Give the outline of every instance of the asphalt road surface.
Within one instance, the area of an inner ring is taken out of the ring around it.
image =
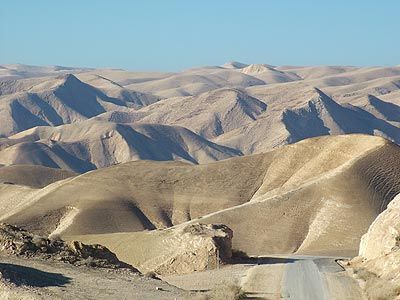
[[[340,265],[336,262],[336,258],[332,257],[295,256],[289,257],[260,258],[256,266],[248,271],[249,278],[244,280],[244,289],[250,292],[249,295],[254,298],[275,299],[306,300],[324,300],[337,299],[345,300],[356,299],[354,300],[364,299],[361,289],[355,280],[346,273]],[[254,279],[263,277],[270,282],[264,283]],[[275,273],[275,277],[278,277],[278,281],[271,276],[271,273]]]
[[[343,269],[336,261],[337,257],[297,256],[275,256],[273,257],[265,257],[253,258],[237,264],[222,267],[218,270],[213,270],[185,275],[170,276],[165,278],[169,283],[187,290],[207,291],[213,288],[216,284],[220,284],[226,282],[235,282],[240,284],[250,299],[270,299],[303,300],[355,300],[366,299],[363,294],[357,282],[351,277]]]

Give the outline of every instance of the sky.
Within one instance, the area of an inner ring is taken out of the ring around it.
[[[37,65],[54,65],[88,67],[108,67],[132,70],[148,70],[175,71],[197,66],[220,65],[229,61],[238,61],[248,63],[265,63],[275,65],[352,65],[363,66],[400,64],[400,0],[270,0],[158,0],[108,0],[70,0],[66,1],[44,0],[2,0],[0,8],[0,64],[19,63]]]

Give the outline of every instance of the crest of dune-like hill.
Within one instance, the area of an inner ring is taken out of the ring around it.
[[[360,68],[349,66],[306,66],[302,67],[296,66],[281,66],[275,68],[282,71],[287,71],[292,72],[296,74],[300,77],[304,79],[312,79],[325,77],[327,76],[340,74],[359,69]]]
[[[226,87],[237,88],[245,88],[251,86],[266,84],[263,80],[257,78],[240,72],[235,69],[230,69],[219,67],[206,67],[202,68],[191,69],[159,79],[130,84],[125,86],[133,90],[148,93],[165,98],[181,96],[193,96],[213,90]]]
[[[297,75],[295,73],[282,71],[276,69],[272,66],[264,64],[252,64],[240,70],[242,73],[253,76],[262,80],[267,84],[276,83],[288,82],[292,81],[301,80],[301,78]]]
[[[244,68],[243,68],[242,72],[245,74],[257,74],[269,71],[274,71],[274,67],[266,64],[251,64]]]
[[[79,68],[59,66],[38,66],[19,64],[9,64],[5,65],[0,65],[0,79],[7,79],[11,80],[29,78],[51,76],[56,76],[68,73],[77,73],[90,71],[92,69],[86,68]]]
[[[223,68],[232,69],[242,69],[250,65],[243,63],[235,61],[231,61],[231,62],[226,63],[222,65]]]

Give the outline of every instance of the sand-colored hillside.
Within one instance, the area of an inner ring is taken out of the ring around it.
[[[346,66],[306,66],[302,67],[296,66],[281,66],[275,68],[278,70],[287,71],[292,72],[296,74],[300,77],[304,79],[308,79],[319,78],[344,73],[358,69],[360,69],[356,67]]]
[[[382,136],[395,142],[400,143],[400,130],[397,124],[392,121],[396,118],[393,114],[400,107],[394,104],[385,102],[376,97],[372,100],[371,96],[366,104],[359,107],[340,104],[319,89],[313,88],[303,88],[301,94],[291,95],[296,101],[274,103],[270,104],[265,112],[257,117],[254,121],[231,131],[220,135],[212,140],[218,143],[239,149],[246,154],[262,152],[281,145],[296,142],[308,138],[325,135],[335,135],[353,133],[362,133]],[[260,139],[259,136],[267,136],[269,139]]]
[[[303,79],[295,73],[288,71],[284,71],[278,70],[271,66],[263,64],[252,64],[243,68],[241,71],[242,73],[253,76],[263,81],[267,84],[281,83],[294,81]]]
[[[81,80],[85,82],[89,79],[92,83],[91,79],[94,76],[99,76],[110,80],[116,83],[121,86],[125,87],[130,84],[147,82],[148,81],[158,80],[172,76],[177,73],[169,72],[154,72],[134,71],[130,71],[119,69],[95,69],[88,72],[82,73],[77,73],[77,77]],[[90,84],[90,82],[86,82]],[[104,84],[104,82],[101,83]]]
[[[0,167],[0,182],[10,184],[23,185],[32,187],[37,188],[42,188],[54,182],[78,175],[75,173],[67,170],[55,169],[41,166],[25,165],[12,165],[10,166],[6,166]]]
[[[256,85],[263,85],[265,82],[253,76],[245,74],[233,69],[217,67],[204,67],[191,69],[160,79],[129,84],[125,86],[130,89],[153,94],[165,98],[181,96],[194,96],[219,88],[228,87],[243,88]]]
[[[54,126],[82,121],[110,110],[119,110],[129,107],[138,107],[146,103],[156,102],[158,98],[117,87],[108,89],[104,92],[79,80],[73,74],[67,74],[56,77],[47,77],[39,79],[28,79],[16,81],[1,81],[0,88],[0,117],[3,125],[0,129],[0,136],[8,136],[33,127],[47,125]]]
[[[357,100],[357,105],[340,104],[320,89],[297,84],[296,86],[282,86],[282,92],[277,86],[272,90],[279,94],[270,98],[270,94],[265,95],[259,90],[249,90],[258,97],[250,96],[248,91],[229,89],[219,89],[193,97],[179,97],[167,99],[148,106],[138,111],[127,110],[122,112],[114,111],[99,115],[96,119],[121,122],[158,123],[183,126],[207,138],[212,138],[214,142],[240,150],[245,154],[250,154],[264,152],[279,146],[312,137],[324,135],[335,135],[351,133],[361,133],[381,136],[398,143],[400,142],[400,131],[396,114],[400,106],[394,103],[384,101],[376,96],[366,94],[365,98]]]
[[[142,159],[162,161],[169,160],[180,160],[194,164],[205,163],[242,155],[238,150],[216,144],[202,137],[183,127],[151,124],[122,124],[95,120],[91,119],[84,122],[64,125],[56,127],[44,126],[37,127],[21,132],[6,139],[0,140],[0,163],[5,165],[20,164],[40,165],[48,167],[66,169],[81,173],[86,171],[131,161]]]
[[[77,74],[77,78],[82,81],[101,90],[103,92],[109,97],[116,99],[119,99],[126,103],[130,107],[137,109],[147,105],[151,104],[160,100],[160,98],[152,95],[139,92],[126,88],[117,82],[98,74],[88,73],[81,73]],[[108,76],[108,73],[104,74]],[[98,72],[101,74],[103,72]]]
[[[59,224],[60,218],[68,212],[76,213],[70,226],[66,226],[66,233],[71,234],[102,233],[106,232],[133,231],[171,226],[211,212],[243,203],[249,200],[261,184],[265,171],[257,166],[261,166],[268,155],[255,156],[222,161],[218,163],[195,166],[179,162],[165,162],[139,161],[122,164],[109,168],[87,173],[80,176],[50,185],[41,190],[34,190],[20,189],[16,186],[2,186],[3,190],[0,196],[2,203],[9,203],[10,197],[18,196],[18,201],[30,204],[22,209],[18,208],[14,211],[7,210],[8,215],[13,215],[11,223],[25,224],[38,230],[43,230],[50,234]],[[247,173],[244,181],[242,176],[243,172]],[[26,193],[25,197],[20,193]]]
[[[0,78],[7,80],[11,80],[29,78],[49,76],[57,76],[65,74],[75,72],[73,73],[87,72],[92,69],[86,68],[80,68],[57,66],[38,66],[19,64],[9,64],[5,65],[0,65]]]
[[[266,185],[267,189],[260,188],[254,198],[254,202],[206,216],[201,221],[214,222],[222,221],[233,229],[237,237],[243,237],[234,240],[234,247],[245,250],[251,254],[268,253],[279,253],[283,251],[291,251],[303,254],[354,255],[357,251],[360,238],[369,225],[400,189],[398,172],[399,166],[399,146],[387,144],[348,162],[333,170],[308,182],[301,179],[309,172],[309,168],[325,164],[337,159],[336,154],[339,150],[330,149],[325,155],[325,163],[320,162],[314,165],[313,161],[305,165],[281,187],[270,190],[270,186]],[[252,217],[244,220],[239,217],[245,214]],[[296,179],[303,183],[296,186],[294,183]],[[283,164],[281,168],[288,168],[291,164]],[[277,177],[278,182],[283,179]]]
[[[89,173],[52,184],[41,190],[30,190],[4,186],[0,198],[1,203],[7,203],[10,195],[17,195],[21,205],[15,209],[2,214],[7,222],[22,225],[34,230],[49,233],[57,229],[62,235],[77,235],[135,231],[165,227],[200,218],[201,222],[226,224],[234,230],[233,247],[255,255],[288,252],[329,254],[348,254],[357,251],[360,238],[376,216],[400,190],[400,151],[399,147],[381,138],[359,135],[314,138],[258,155],[234,158],[214,163],[196,166],[181,163],[140,161],[123,164]]]
[[[267,105],[259,100],[238,89],[230,89],[224,88],[205,93],[198,96],[180,97],[164,100],[148,106],[138,111],[113,112],[102,114],[96,119],[115,120],[119,122],[161,123],[166,124],[177,124],[188,128],[207,138],[212,138],[245,125],[253,121],[267,109]]]

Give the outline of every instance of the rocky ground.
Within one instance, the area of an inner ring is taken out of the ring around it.
[[[151,278],[141,274],[131,266],[118,260],[115,254],[102,245],[87,245],[77,241],[66,242],[56,238],[50,239],[36,235],[15,226],[2,223],[0,227],[0,299],[148,299],[183,299],[190,294],[169,285],[156,278]]]
[[[69,263],[78,266],[83,265],[95,267],[112,268],[126,268],[132,271],[138,271],[131,266],[119,260],[116,255],[103,246],[97,244],[93,245],[87,245],[77,241],[66,242],[58,238],[54,238],[50,239],[36,235],[15,226],[4,223],[0,225],[0,254],[18,256],[29,258],[36,258],[59,261]]]
[[[149,278],[126,269],[113,269],[99,268],[84,266],[75,266],[67,263],[38,259],[34,258],[28,259],[20,257],[0,256],[0,299],[18,300],[55,299],[134,299],[142,300],[163,299],[186,299],[190,297],[190,293],[174,287],[160,280]]]
[[[138,270],[130,265],[119,260],[116,255],[107,248],[98,244],[89,245],[75,240],[64,241],[57,237],[47,238],[34,234],[13,225],[2,223],[0,227],[0,299],[143,299],[186,299],[190,297],[206,298],[207,291],[198,291],[191,289],[185,291],[168,284],[157,277],[160,274],[181,274],[215,268],[231,259],[232,255],[231,241],[233,233],[226,225],[207,225],[198,223],[162,231],[154,231],[148,234],[154,235],[157,240],[162,239],[163,243],[159,245],[154,245],[157,251],[161,251],[158,256],[151,252],[149,260],[144,260],[142,264],[134,264],[140,267],[140,271],[148,271],[143,276]],[[143,256],[147,251],[136,249]],[[142,240],[138,239],[139,245]]]

